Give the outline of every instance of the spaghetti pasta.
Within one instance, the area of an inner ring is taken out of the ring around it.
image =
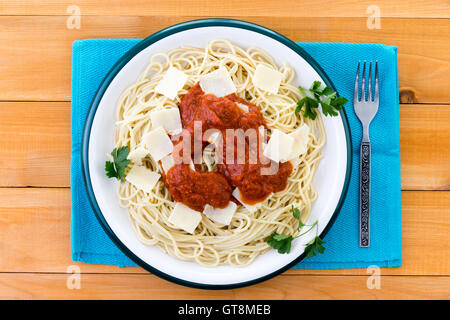
[[[225,226],[211,220],[204,216],[193,234],[181,230],[168,221],[175,203],[161,178],[151,192],[147,193],[126,181],[120,184],[117,191],[121,206],[127,209],[131,223],[140,241],[147,245],[156,245],[169,254],[181,260],[190,260],[209,267],[224,264],[239,266],[247,265],[270,248],[266,241],[273,231],[294,236],[299,234],[297,227],[298,221],[292,217],[291,205],[302,211],[302,221],[306,221],[311,210],[311,205],[318,195],[311,184],[321,156],[321,149],[326,139],[324,127],[320,115],[314,120],[305,117],[300,113],[295,113],[296,102],[303,97],[297,87],[292,83],[295,75],[294,70],[286,65],[278,67],[272,57],[261,49],[252,47],[245,49],[239,47],[226,40],[213,40],[205,48],[181,47],[168,52],[153,55],[147,67],[138,78],[120,97],[116,111],[116,122],[114,136],[115,147],[128,146],[132,152],[140,145],[142,137],[152,130],[150,112],[167,108],[178,108],[182,97],[199,81],[200,77],[222,67],[228,71],[237,90],[236,95],[259,107],[269,129],[278,129],[285,133],[290,133],[303,124],[307,124],[310,129],[307,151],[301,155],[288,179],[286,188],[267,199],[256,212],[251,212],[243,206],[239,206],[229,225]],[[173,100],[156,92],[155,88],[162,78],[165,71],[171,66],[183,71],[188,77],[184,86]],[[252,78],[258,64],[263,64],[282,73],[283,78],[277,94],[269,93],[254,86]],[[146,166],[154,171],[161,173],[161,169],[157,162],[147,156],[144,162]],[[214,170],[214,165],[207,156],[204,163],[205,170]]]

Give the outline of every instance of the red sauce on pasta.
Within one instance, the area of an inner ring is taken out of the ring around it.
[[[219,209],[227,206],[230,200],[235,201],[231,193],[235,187],[239,188],[242,201],[248,204],[253,204],[263,201],[272,193],[281,191],[287,186],[287,180],[293,169],[290,162],[279,163],[277,170],[273,170],[267,174],[263,174],[262,168],[267,170],[275,164],[262,155],[262,137],[257,134],[260,126],[266,127],[264,119],[258,107],[232,94],[225,97],[217,97],[211,94],[204,94],[198,82],[182,99],[179,107],[183,129],[190,132],[192,157],[194,153],[194,122],[201,123],[203,133],[209,129],[219,130],[222,135],[222,163],[217,165],[217,172],[202,172],[198,164],[195,171],[187,164],[177,164],[164,175],[166,185],[175,201],[183,203],[195,210],[202,211],[206,203]],[[227,129],[243,129],[234,135],[227,135]],[[202,141],[197,141],[203,148],[209,144],[206,140],[207,137],[202,137]],[[241,109],[237,103],[243,104],[248,108],[248,112]],[[182,143],[181,138],[176,145]],[[255,135],[250,139],[252,133]],[[232,156],[233,161],[229,161]]]

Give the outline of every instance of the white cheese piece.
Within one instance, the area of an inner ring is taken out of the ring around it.
[[[277,93],[284,75],[278,71],[268,67],[262,64],[258,64],[257,66],[252,80],[254,85],[258,88],[262,90],[267,91],[273,94]]]
[[[182,132],[182,127],[179,109],[177,108],[172,108],[168,109],[151,111],[150,115],[151,123],[154,128],[161,126],[166,130],[169,134],[174,135],[178,134]]]
[[[176,203],[174,209],[169,217],[168,221],[173,224],[177,227],[193,235],[193,233],[200,222],[202,218],[201,213],[192,209],[185,205],[181,203]]]
[[[149,151],[143,147],[137,147],[137,148],[131,151],[128,156],[127,159],[132,161],[135,164],[139,166],[143,165],[142,164],[142,160],[148,153],[149,155]]]
[[[214,149],[212,145],[208,145],[208,146],[204,148],[203,153],[203,162],[206,164],[208,171],[212,171],[214,163],[216,163],[216,160],[215,153],[213,152],[213,148]]]
[[[166,72],[155,88],[156,92],[161,94],[172,100],[177,96],[178,91],[182,89],[188,78],[186,74],[176,68],[171,66]]]
[[[220,155],[220,145],[222,142],[222,133],[218,130],[214,132],[207,138],[207,140],[210,144],[204,149],[203,158],[205,162],[208,166],[212,166],[215,163],[219,163],[222,161]]]
[[[173,167],[175,165],[174,160],[172,154],[169,154],[161,159],[161,166],[163,170],[163,171],[167,173],[169,169]]]
[[[229,225],[237,208],[237,204],[231,201],[230,201],[227,207],[222,209],[219,208],[215,208],[207,204],[204,209],[203,213],[210,219],[214,221],[225,225]]]
[[[289,160],[297,158],[301,155],[305,153],[307,150],[307,146],[309,141],[309,137],[310,129],[308,125],[304,124],[291,133],[288,135],[294,139],[294,142],[292,146],[292,150],[290,156],[289,155]]]
[[[248,106],[244,104],[240,103],[237,103],[237,106],[243,111],[247,113],[249,110]]]
[[[158,161],[173,151],[173,144],[169,137],[161,126],[151,131],[142,137],[142,142],[147,150],[148,150],[154,161]]]
[[[252,213],[257,211],[261,206],[262,202],[258,203],[254,205],[250,205],[245,203],[241,200],[241,196],[240,192],[238,188],[237,188],[233,190],[232,195],[246,208]]]
[[[268,158],[276,162],[285,162],[289,160],[291,155],[292,149],[294,142],[294,138],[288,135],[277,129],[273,129],[269,140],[267,144],[264,149],[263,154]]]
[[[161,159],[161,166],[164,172],[168,172],[168,170],[172,168],[175,164],[175,161],[172,154],[169,154]],[[193,162],[191,159],[189,165],[191,169],[195,171],[195,167]]]
[[[217,97],[222,97],[230,94],[236,92],[236,88],[232,80],[230,75],[225,67],[221,67],[213,72],[207,74],[200,77],[200,85],[205,94],[213,94]]]
[[[192,170],[195,171],[195,166],[192,160],[191,160],[189,165]]]
[[[148,169],[144,166],[132,166],[131,170],[127,174],[125,179],[139,189],[144,191],[148,193],[152,190],[158,181],[161,175]]]
[[[207,139],[207,141],[211,144],[218,145],[222,138],[222,136],[221,132],[217,130],[218,131],[213,132]]]

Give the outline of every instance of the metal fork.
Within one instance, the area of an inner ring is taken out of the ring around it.
[[[361,90],[361,98],[359,99],[359,73],[361,61],[358,64],[354,92],[354,101],[353,99],[354,110],[363,127],[363,135],[360,147],[360,192],[359,196],[360,202],[360,213],[359,217],[360,227],[360,247],[370,247],[370,191],[371,169],[371,146],[369,136],[369,125],[377,112],[379,104],[379,90],[378,61],[375,62],[375,85],[373,97],[372,96],[372,62],[370,62],[368,84],[368,95],[367,100],[365,94],[365,83],[366,61],[364,61],[363,66]]]

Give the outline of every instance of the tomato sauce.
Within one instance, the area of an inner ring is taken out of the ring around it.
[[[223,97],[217,97],[211,94],[205,94],[198,83],[182,98],[179,108],[183,129],[190,133],[192,154],[194,150],[194,121],[201,122],[203,132],[209,129],[219,129],[223,138],[222,163],[218,164],[218,172],[202,172],[197,164],[195,172],[188,164],[177,164],[169,170],[164,176],[165,183],[175,201],[183,203],[195,210],[202,211],[206,203],[219,209],[227,206],[230,200],[236,201],[232,196],[232,191],[236,186],[241,194],[241,200],[248,204],[253,204],[263,201],[272,193],[281,191],[287,186],[287,180],[293,169],[290,162],[279,163],[277,169],[269,174],[263,174],[262,169],[267,168],[275,164],[262,155],[262,137],[255,134],[255,139],[250,139],[249,136],[242,135],[240,140],[237,136],[228,136],[226,129],[241,129],[245,132],[250,129],[257,133],[260,126],[266,127],[264,119],[258,107],[233,94]],[[248,109],[248,113],[238,107],[237,103],[244,104]],[[203,136],[201,143],[204,148],[208,143]],[[234,161],[230,161],[230,154]],[[177,144],[182,142],[181,138]]]
[[[186,205],[195,210],[200,211],[204,210],[204,205],[208,204],[214,207],[222,208],[227,206],[230,200],[232,190],[231,186],[223,175],[217,172],[198,172],[191,169],[189,165],[185,164],[179,164],[172,167],[166,174],[166,180],[169,186],[169,190],[172,196],[177,202],[181,202]]]

